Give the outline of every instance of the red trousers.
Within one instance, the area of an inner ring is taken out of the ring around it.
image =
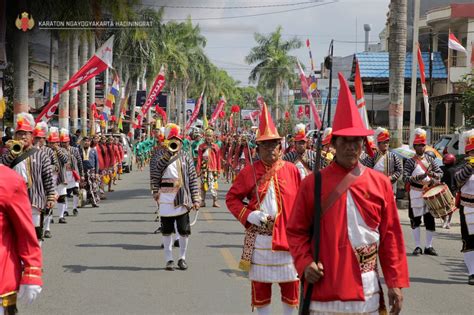
[[[267,305],[271,303],[272,289],[272,283],[266,283],[253,281],[251,282],[252,288],[252,307],[262,307]],[[281,298],[282,302],[287,304],[291,306],[298,306],[299,288],[299,281],[297,281],[282,283],[278,283],[280,287],[281,291]]]

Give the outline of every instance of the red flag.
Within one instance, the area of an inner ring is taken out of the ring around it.
[[[204,89],[198,99],[190,118],[185,127],[185,131],[187,131],[196,120],[198,116],[200,109],[204,91]]]
[[[356,104],[362,119],[364,123],[365,127],[369,129],[369,123],[367,113],[366,103],[364,95],[363,84],[360,73],[360,70],[358,61],[356,58],[355,77],[354,81],[356,100]]]
[[[457,39],[453,33],[449,33],[448,45],[449,49],[450,49],[462,52],[467,53],[467,50],[462,46],[461,42]]]
[[[36,119],[36,122],[43,121],[47,122],[52,118],[58,107],[60,94],[66,91],[79,86],[85,83],[105,70],[112,65],[112,52],[114,36],[111,36],[96,52],[80,70],[75,74],[71,78],[52,99],[45,107]]]
[[[155,112],[161,116],[165,125],[167,122],[167,115],[165,111],[158,105],[155,108]]]
[[[218,118],[220,113],[223,109],[225,104],[226,104],[226,100],[225,100],[224,96],[222,96],[217,106],[212,115],[210,121],[209,119],[209,124],[214,124],[217,119]]]
[[[423,60],[419,44],[418,43],[418,47],[417,56],[419,69],[420,73],[420,77],[423,95],[424,105],[425,109],[425,113],[426,125],[430,124],[429,123],[429,103],[428,94],[425,81],[426,81],[425,74],[425,69]]]
[[[314,119],[314,122],[317,128],[317,129],[321,129],[322,125],[314,100],[311,93],[310,93],[305,74],[299,62],[298,61],[298,66],[300,74],[300,78],[302,89],[306,95],[310,103],[310,104]]]
[[[156,78],[152,88],[149,94],[145,103],[142,107],[142,111],[143,117],[148,111],[152,105],[155,101],[160,92],[163,88],[166,82],[165,78],[164,67],[162,66]]]

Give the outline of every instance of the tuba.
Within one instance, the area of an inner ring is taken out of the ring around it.
[[[17,156],[21,155],[23,152],[24,145],[23,144],[21,141],[14,140],[10,140],[6,143],[9,147],[9,149],[12,155],[16,157]]]

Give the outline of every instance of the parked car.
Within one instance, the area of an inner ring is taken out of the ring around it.
[[[446,134],[441,136],[439,139],[433,146],[436,150],[443,155],[450,153],[456,156],[460,154],[459,149],[459,134]]]
[[[121,143],[122,143],[124,152],[124,158],[122,163],[122,167],[124,172],[127,173],[131,172],[133,169],[133,150],[128,138],[125,134],[121,133],[115,133],[113,134],[106,134],[106,136],[111,136],[111,135],[115,138],[119,138]]]

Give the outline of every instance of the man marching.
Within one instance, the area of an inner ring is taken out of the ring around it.
[[[305,280],[305,293],[309,283],[314,285],[308,310],[312,314],[374,314],[384,309],[383,296],[377,269],[377,255],[380,262],[388,290],[391,312],[397,314],[401,311],[403,297],[400,289],[409,285],[408,270],[402,231],[390,182],[387,177],[362,165],[359,160],[366,137],[374,132],[365,128],[345,79],[339,73],[340,89],[333,127],[332,143],[336,151],[335,161],[318,173],[314,173],[305,178],[300,187],[287,228],[288,241],[298,274]],[[313,223],[315,215],[315,190],[319,186],[321,207],[320,216],[320,244],[314,244],[313,233]],[[319,247],[319,256],[315,262],[313,254],[315,245]]]
[[[84,170],[84,180],[83,184],[87,192],[87,198],[90,202],[93,207],[98,207],[98,203],[100,199],[98,195],[98,185],[97,180],[99,177],[99,161],[98,157],[97,152],[94,148],[91,148],[91,140],[87,137],[83,137],[81,141],[81,145],[80,149],[81,153],[81,160]]]
[[[334,151],[331,145],[332,133],[332,129],[331,127],[327,127],[324,131],[322,137],[322,143],[321,158],[322,156],[321,164],[321,168],[323,168],[327,166],[331,163],[334,158]]]
[[[206,192],[210,190],[213,200],[213,207],[221,207],[217,202],[218,198],[217,189],[217,182],[221,168],[220,148],[218,146],[214,141],[214,131],[209,127],[205,132],[205,142],[198,147],[198,158],[196,170],[197,174],[201,177],[201,184],[202,198],[201,207],[205,207]]]
[[[151,186],[154,198],[159,204],[161,222],[165,257],[166,261],[166,270],[171,271],[175,269],[174,260],[172,251],[173,241],[172,235],[175,231],[175,225],[179,236],[180,257],[177,264],[180,270],[185,270],[189,267],[186,262],[186,255],[189,236],[191,232],[189,213],[191,209],[198,210],[200,205],[200,200],[198,183],[193,161],[182,149],[182,142],[179,126],[174,124],[167,124],[165,128],[166,148],[155,160],[156,165],[150,168],[150,172]]]
[[[473,172],[474,166],[474,130],[471,130],[463,134],[463,138],[465,141],[466,162],[461,169],[456,172],[454,176],[457,183],[460,188],[460,215],[462,243],[463,243],[462,250],[466,266],[468,270],[468,285],[474,285],[474,176]]]
[[[66,170],[67,192],[73,194],[73,215],[75,216],[79,214],[77,209],[79,201],[79,185],[81,181],[84,181],[84,175],[82,161],[80,154],[79,149],[70,145],[70,141],[69,132],[67,129],[60,129],[60,139],[61,147],[65,149],[68,154],[68,161],[66,165]],[[64,207],[63,205],[64,211],[60,216],[59,223],[66,223],[64,215],[69,216],[66,198]]]
[[[361,162],[366,166],[386,175],[389,179],[392,184],[394,193],[396,192],[396,183],[402,174],[402,163],[400,159],[393,153],[388,151],[390,138],[390,134],[388,130],[380,127],[376,129],[375,134],[378,149],[374,157],[367,155]]]
[[[316,162],[316,154],[314,151],[307,149],[307,142],[308,140],[305,134],[305,124],[297,124],[295,127],[294,141],[295,145],[295,151],[290,152],[284,155],[283,160],[291,162],[295,164],[300,173],[302,179],[304,178],[312,172],[315,166]]]
[[[251,165],[246,166],[239,174],[226,196],[226,203],[229,210],[242,224],[246,229],[243,252],[239,267],[249,273],[252,289],[252,308],[256,307],[259,315],[264,314],[270,314],[272,283],[279,283],[284,314],[292,314],[298,303],[299,282],[292,258],[288,250],[286,227],[301,179],[297,168],[292,163],[281,160],[282,150],[281,139],[264,103],[260,120],[259,132],[256,142],[260,160]],[[244,203],[247,198],[248,204]]]
[[[416,247],[412,254],[416,256],[424,254],[438,256],[437,251],[432,247],[432,242],[435,230],[435,220],[429,211],[423,199],[423,194],[425,189],[434,185],[439,182],[443,174],[441,170],[432,157],[425,153],[426,141],[426,131],[420,128],[416,128],[413,145],[416,155],[405,162],[405,166],[403,172],[404,183],[409,184],[409,194],[410,198],[409,209],[409,215]],[[423,253],[421,248],[420,235],[420,228],[423,217],[426,230],[426,245]]]
[[[27,113],[19,113],[16,118],[16,126],[13,141],[6,144],[10,150],[2,156],[2,163],[16,171],[24,180],[27,186],[31,204],[32,216],[38,239],[42,240],[43,235],[42,228],[43,227],[42,216],[44,210],[53,208],[55,201],[55,193],[52,174],[51,158],[46,155],[45,151],[37,149],[33,145],[33,132],[35,125],[34,120],[32,115]]]

